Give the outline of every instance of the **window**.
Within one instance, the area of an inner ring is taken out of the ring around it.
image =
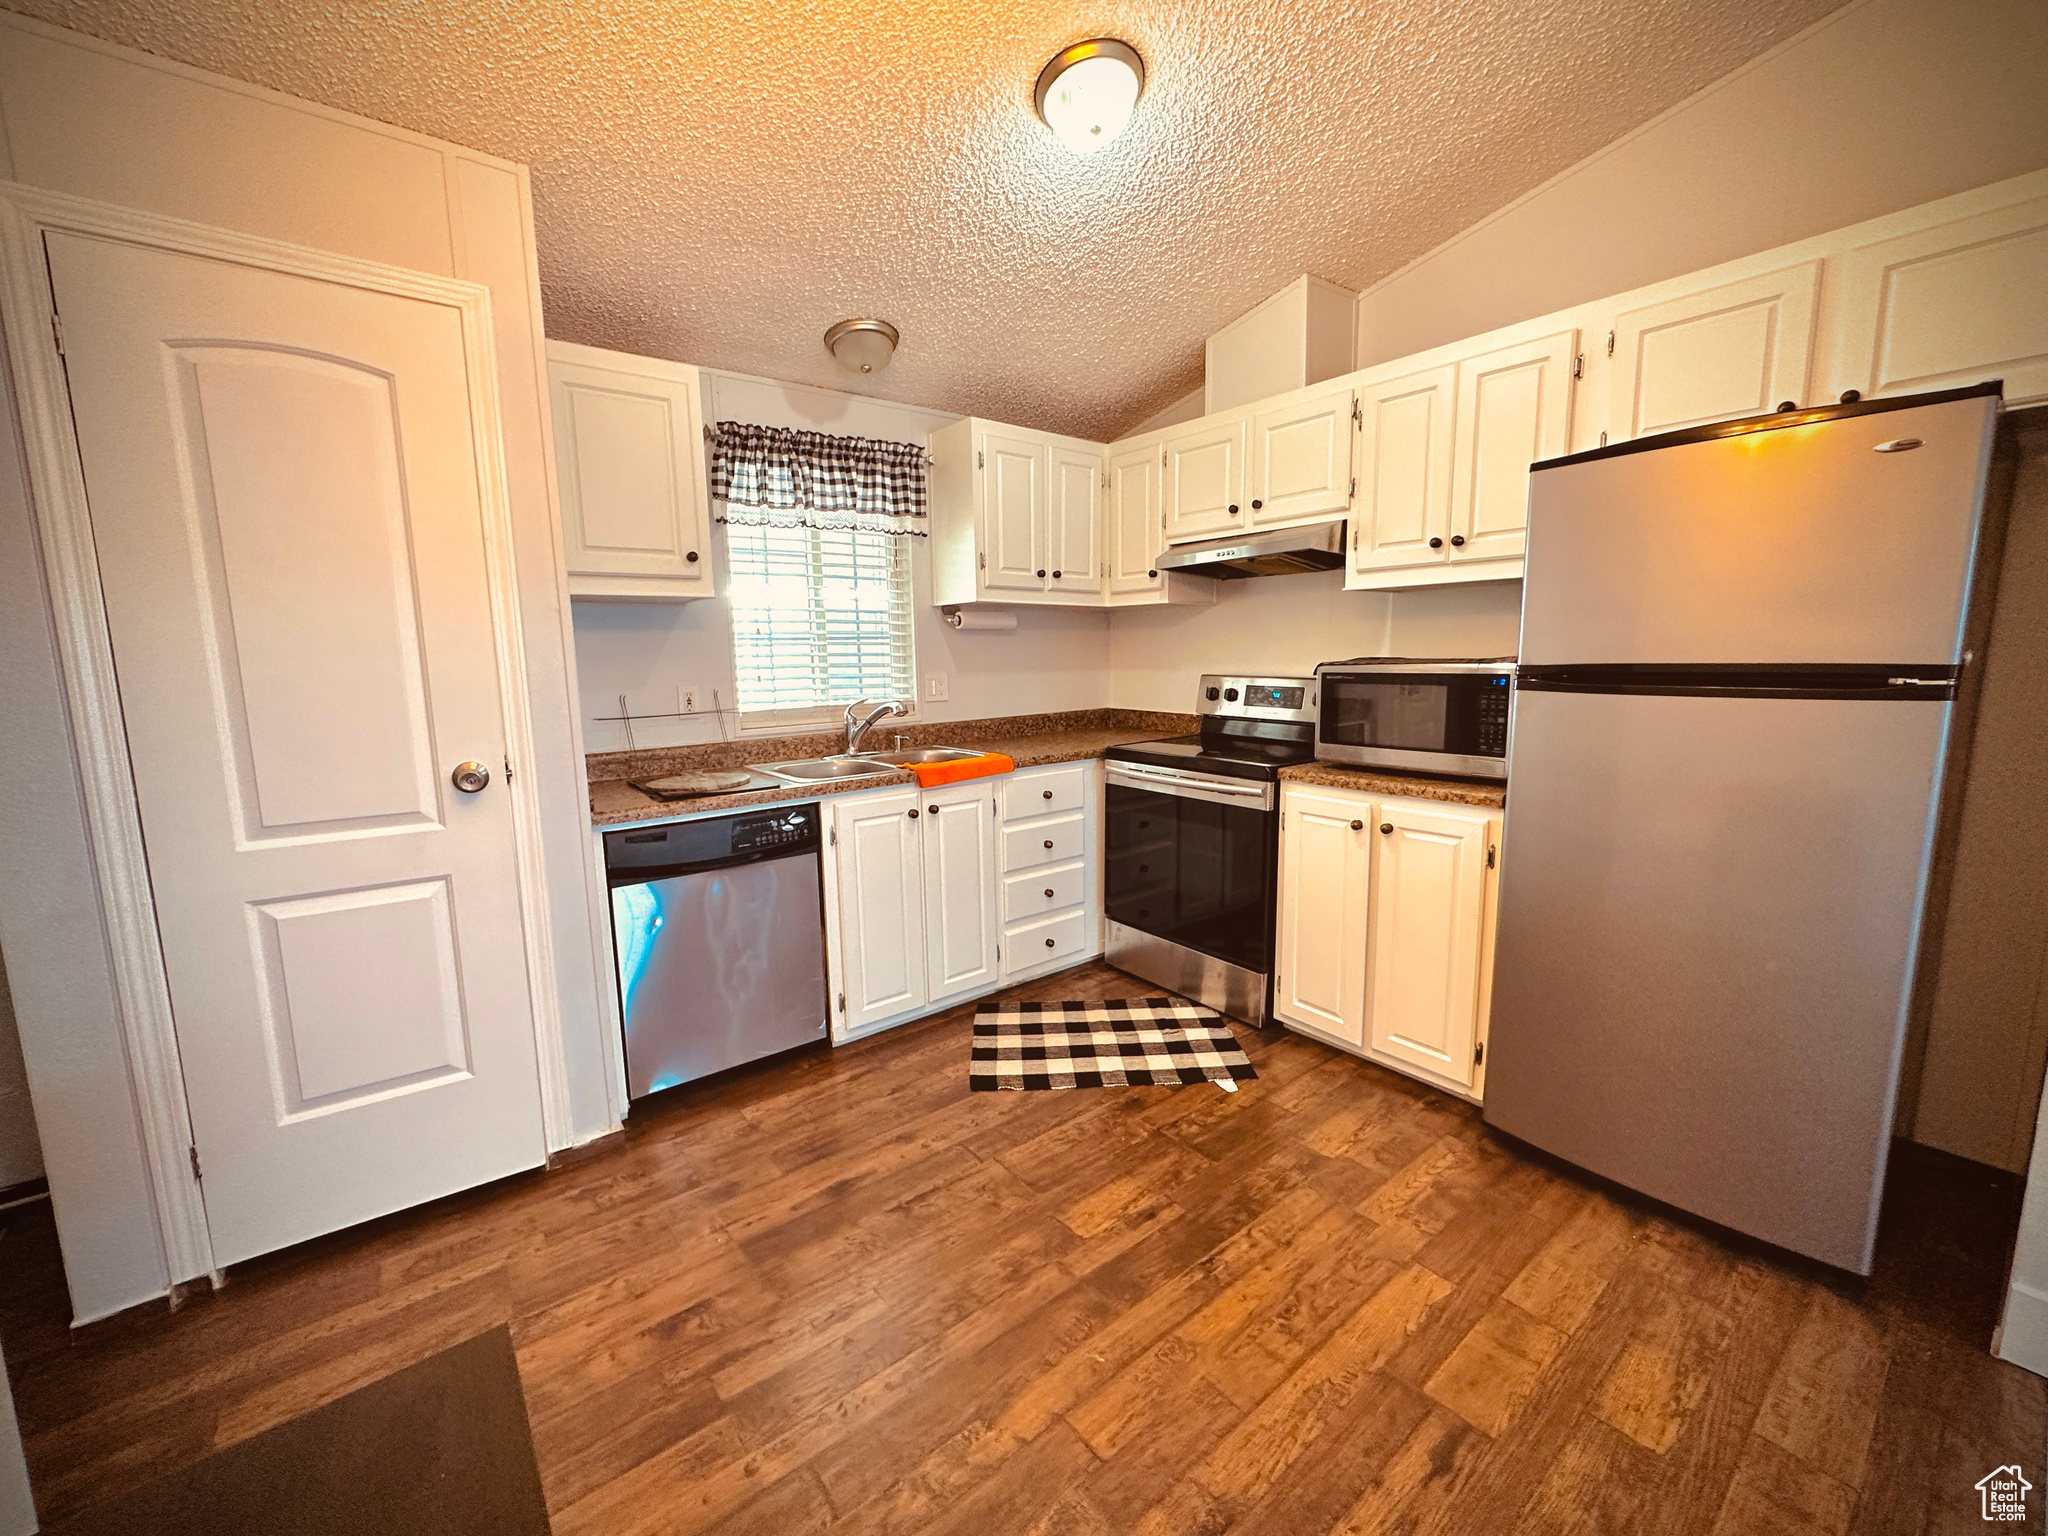
[[[896,534],[850,530],[734,524],[726,526],[730,570],[729,593],[739,708],[744,724],[759,728],[807,723],[859,698],[915,698],[910,538]]]

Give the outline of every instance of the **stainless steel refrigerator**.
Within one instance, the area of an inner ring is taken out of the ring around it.
[[[1745,420],[1599,449],[1534,468],[1518,688],[1510,749],[1485,1119],[1505,1132],[1660,1201],[1847,1270],[1869,1273],[1966,644],[1998,402],[1996,386]]]

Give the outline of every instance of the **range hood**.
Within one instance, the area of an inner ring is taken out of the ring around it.
[[[1337,569],[1345,563],[1345,521],[1336,521],[1249,535],[1176,545],[1162,552],[1154,563],[1156,568],[1218,578],[1233,578],[1282,575]]]

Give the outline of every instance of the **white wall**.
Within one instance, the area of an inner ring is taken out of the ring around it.
[[[916,661],[920,680],[944,674],[949,697],[940,703],[920,700],[917,719],[938,721],[1100,707],[1110,703],[1106,665],[1108,617],[1104,611],[1019,608],[1016,632],[959,633],[943,623],[931,600],[930,539],[912,539]],[[699,710],[709,709],[711,688],[729,709],[735,699],[724,528],[714,523],[711,549],[720,596],[683,603],[576,602],[573,609],[586,749],[599,752],[627,746],[623,727],[604,718],[618,715],[621,692],[635,715],[675,711],[679,689],[697,689]],[[714,372],[704,373],[706,421],[731,420],[925,444],[932,432],[959,418],[848,393]],[[632,743],[640,748],[720,740],[716,719],[634,722]]]
[[[12,1004],[4,969],[0,966],[0,1191],[37,1178],[43,1174],[43,1164]]]
[[[2041,0],[1863,0],[1842,10],[1581,163],[1360,295],[1355,365],[1364,367],[2021,174],[2048,163],[2048,10]]]

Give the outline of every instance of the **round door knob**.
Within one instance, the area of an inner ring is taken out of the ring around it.
[[[1364,824],[1362,820],[1353,820],[1350,824],[1350,829],[1354,831],[1358,831],[1363,829]]]
[[[1394,829],[1393,825],[1389,822],[1385,822],[1380,825],[1379,830],[1382,834],[1391,834]]]
[[[1038,578],[1045,578],[1047,574],[1046,570],[1041,568],[1037,570],[1036,574]]]
[[[918,809],[913,808],[908,811],[909,818],[913,819],[917,819],[919,815]]]
[[[1157,579],[1159,572],[1155,569],[1148,569],[1148,579]]]
[[[1045,888],[1044,895],[1049,899],[1055,896],[1055,888]]]
[[[1049,789],[1042,791],[1042,799],[1050,800],[1054,797],[1052,791]]]
[[[1450,541],[1453,547],[1462,547],[1466,541],[1462,535],[1454,535]]]
[[[1049,850],[1054,847],[1054,842],[1049,839],[1044,841],[1043,847]]]
[[[1432,537],[1429,541],[1429,547],[1433,549],[1439,549],[1443,547],[1443,540],[1439,537]]]
[[[692,550],[686,553],[686,563],[698,563],[700,557],[697,551]]]
[[[454,786],[463,793],[474,794],[484,789],[490,781],[490,769],[475,761],[467,761],[457,764],[450,775]]]
[[[1257,510],[1261,509],[1263,504],[1262,499],[1254,499],[1251,503],[1252,510]]]
[[[1062,570],[1054,569],[1051,574],[1053,579],[1061,579],[1062,575]]]
[[[1239,509],[1238,504],[1229,504],[1227,510],[1229,515],[1238,515]]]
[[[1049,938],[1045,940],[1046,947],[1051,948],[1056,947],[1056,942],[1054,938]]]

